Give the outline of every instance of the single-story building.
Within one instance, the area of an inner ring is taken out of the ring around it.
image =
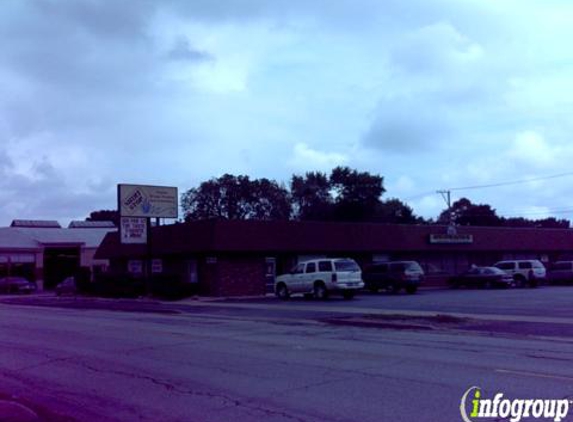
[[[77,274],[81,270],[90,274],[99,271],[106,271],[109,263],[106,259],[97,259],[93,256],[106,234],[117,231],[112,222],[96,222],[72,221],[67,228],[62,228],[57,221],[31,220],[14,220],[9,227],[0,227],[0,277],[9,276],[22,276],[32,281],[36,281],[39,287],[52,288],[66,277]]]
[[[179,277],[181,281],[195,283],[199,294],[221,296],[262,294],[271,290],[275,275],[288,271],[297,261],[317,257],[352,257],[361,265],[379,261],[408,259],[418,261],[425,270],[430,283],[462,271],[473,265],[490,265],[501,259],[539,259],[546,263],[573,256],[573,230],[556,229],[479,227],[449,227],[437,225],[392,225],[388,224],[276,221],[236,221],[212,220],[152,227],[149,245],[120,244],[118,233],[109,233],[96,253],[95,258],[110,260],[110,271],[120,274],[127,273],[144,275],[146,271]]]

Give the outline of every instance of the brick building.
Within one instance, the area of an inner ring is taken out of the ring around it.
[[[297,261],[317,257],[353,257],[361,266],[376,261],[403,259],[416,260],[424,267],[429,284],[442,282],[447,276],[463,271],[471,265],[490,265],[501,259],[539,259],[546,263],[560,259],[573,258],[573,230],[555,229],[474,227],[457,227],[454,234],[445,226],[429,225],[394,225],[367,223],[346,223],[271,221],[203,221],[155,227],[151,230],[150,245],[120,245],[117,233],[109,233],[94,257],[110,260],[110,270],[116,273],[145,273],[147,259],[151,260],[153,272],[174,276],[185,282],[195,283],[198,293],[215,296],[256,295],[270,291],[275,275],[286,272]]]

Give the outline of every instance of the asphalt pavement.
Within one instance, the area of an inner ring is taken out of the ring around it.
[[[569,305],[573,292],[572,287],[544,287],[537,289],[487,290],[423,290],[415,295],[364,294],[351,301],[336,298],[326,301],[295,299],[283,302],[273,298],[194,298],[172,303],[150,299],[121,300],[74,297],[59,298],[49,294],[0,297],[0,412],[20,412],[21,420],[54,421],[271,421],[460,421],[460,397],[472,386],[479,386],[485,396],[500,392],[512,398],[573,398],[573,314]]]

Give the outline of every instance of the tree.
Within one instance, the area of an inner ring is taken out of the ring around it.
[[[498,226],[502,225],[502,219],[497,215],[495,210],[490,205],[484,204],[473,204],[468,198],[461,198],[452,205],[451,211],[453,215],[454,222],[458,225],[467,226]],[[447,224],[450,222],[449,211],[447,208],[440,215],[438,219],[438,223]]]
[[[266,220],[279,219],[286,219],[290,218],[291,208],[288,191],[274,181],[264,179],[250,180],[248,176],[237,176],[226,174],[220,177],[204,182],[197,188],[190,189],[182,195],[182,207],[186,220],[217,219],[239,220],[252,219]]]
[[[473,204],[468,198],[462,198],[451,205],[455,223],[459,225],[480,226],[526,227],[537,228],[559,228],[563,229],[570,228],[570,222],[566,219],[557,219],[553,217],[535,220],[527,219],[523,217],[513,217],[507,218],[498,216],[495,210],[490,205],[484,204]],[[447,209],[440,214],[438,219],[438,223],[445,224],[449,224],[449,213]]]
[[[509,218],[503,218],[503,225],[509,227],[526,227],[549,228],[555,228],[566,229],[570,228],[570,221],[566,219],[557,219],[553,217],[535,220],[531,220],[520,217],[513,217]]]
[[[86,221],[111,221],[117,227],[119,227],[119,214],[117,210],[100,210],[98,211],[94,211],[90,213],[89,217],[86,218]]]
[[[385,191],[383,184],[383,178],[378,175],[372,175],[367,172],[359,172],[346,167],[338,167],[332,170],[329,180],[332,192],[334,193],[334,215],[336,220],[345,221],[372,221],[375,215],[377,207],[380,205],[380,197]]]
[[[290,186],[294,215],[295,218],[301,220],[321,220],[323,221],[331,219],[332,215],[333,199],[331,193],[330,182],[326,174],[318,172],[308,172],[303,176],[292,175]]]
[[[375,221],[394,224],[420,224],[425,222],[424,218],[419,217],[414,214],[413,209],[396,198],[394,198],[381,202],[376,209],[375,217]]]

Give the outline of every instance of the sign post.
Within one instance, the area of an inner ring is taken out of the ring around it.
[[[145,267],[146,291],[147,295],[151,295],[151,278],[153,273],[162,272],[162,265],[159,260],[153,260],[151,218],[155,218],[158,226],[160,218],[178,218],[178,192],[176,187],[118,184],[117,191],[118,210],[120,217],[120,238],[122,244],[146,244],[146,263]]]

